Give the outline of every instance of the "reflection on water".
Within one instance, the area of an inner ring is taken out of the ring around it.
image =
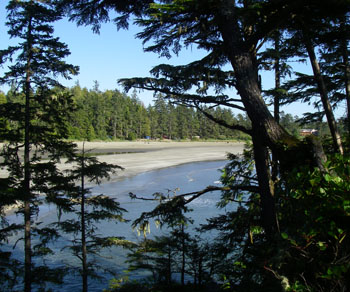
[[[132,200],[129,196],[129,192],[142,196],[152,197],[151,195],[156,192],[171,192],[177,190],[176,193],[181,194],[200,190],[209,185],[215,185],[219,184],[220,173],[219,169],[223,167],[226,163],[225,161],[215,161],[213,162],[203,162],[187,164],[169,168],[144,173],[116,182],[107,183],[93,188],[91,193],[98,194],[105,194],[115,198],[120,203],[122,208],[128,210],[124,217],[132,221],[138,217],[142,212],[151,210],[156,206],[156,202],[148,201]],[[195,224],[204,223],[206,219],[222,212],[215,207],[220,195],[217,191],[216,193],[208,193],[190,203],[190,207],[194,210],[189,216],[195,220]],[[61,237],[58,241],[54,243],[55,254],[45,261],[52,267],[60,266],[79,267],[79,260],[70,254],[68,250],[64,248],[72,237],[69,235]],[[126,257],[126,251],[121,248],[116,247],[103,252],[103,258],[97,257],[96,260],[100,265],[109,270],[116,276],[120,276],[126,267],[124,262]],[[136,241],[140,239],[137,235],[131,228],[130,223],[122,223],[102,222],[97,225],[99,235],[106,236],[114,235],[124,237],[129,240]],[[41,207],[37,220],[48,224],[57,220],[57,212],[55,206],[45,205]],[[60,287],[60,291],[79,291],[81,284],[81,279],[78,274],[65,277],[64,287]],[[101,282],[89,280],[89,291],[100,291],[108,286],[108,280]],[[23,245],[17,244],[15,251],[16,257],[23,258]],[[151,226],[151,236],[158,235],[165,231],[157,229],[153,223]],[[10,237],[9,246],[12,246],[21,235]],[[22,222],[22,218],[17,218],[14,214],[9,218],[13,222],[17,221]],[[70,215],[65,215],[64,219],[68,219]]]

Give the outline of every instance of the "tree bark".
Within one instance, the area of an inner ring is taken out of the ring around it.
[[[259,186],[261,214],[261,222],[264,229],[266,233],[267,237],[270,237],[278,231],[278,224],[276,218],[275,204],[274,197],[274,186],[269,169],[269,152],[267,147],[263,145],[259,139],[259,135],[255,134],[253,137],[253,147],[256,170]]]
[[[221,10],[217,16],[217,20],[224,44],[225,48],[225,52],[233,68],[236,79],[236,88],[244,106],[248,116],[252,123],[252,127],[257,130],[260,134],[263,144],[277,152],[280,144],[287,144],[290,146],[294,146],[298,143],[297,139],[287,133],[278,123],[270,113],[261,95],[261,91],[259,87],[258,72],[256,57],[253,46],[248,46],[240,27],[238,19],[234,12],[235,0],[222,0]]]
[[[292,160],[286,152],[285,147],[292,149],[304,155],[308,155],[312,153],[312,149],[297,148],[308,146],[300,143],[298,139],[292,136],[285,131],[272,116],[262,98],[259,87],[258,72],[256,57],[251,48],[247,47],[246,43],[239,32],[240,28],[234,14],[227,13],[223,13],[218,21],[220,23],[219,28],[221,32],[226,49],[226,53],[233,67],[236,79],[236,88],[242,100],[248,116],[252,122],[254,155],[261,198],[261,215],[262,225],[266,233],[269,237],[278,231],[278,223],[276,217],[273,187],[267,163],[268,159],[268,154],[267,147],[270,148],[273,154],[279,161],[282,167],[294,168],[298,166],[306,161],[299,161],[300,157]],[[234,4],[234,0],[228,0],[223,2]],[[314,157],[310,157],[310,162],[315,163]],[[229,10],[228,6],[225,10]]]

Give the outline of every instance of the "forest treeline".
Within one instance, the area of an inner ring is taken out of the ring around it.
[[[161,139],[183,140],[204,139],[235,139],[246,140],[250,138],[246,135],[238,131],[233,131],[212,121],[207,119],[203,114],[192,107],[186,107],[182,105],[175,105],[166,100],[161,94],[155,97],[154,101],[154,105],[145,106],[135,92],[130,96],[117,90],[112,90],[100,91],[97,84],[93,89],[82,88],[78,85],[64,90],[72,96],[74,110],[68,114],[67,123],[68,138],[72,140],[110,140]],[[236,115],[229,109],[221,107],[216,107],[208,110],[216,118],[232,122],[238,122],[242,124],[249,125],[249,119],[241,114]],[[0,92],[1,99],[0,103],[24,102],[24,98],[15,94],[10,90],[5,94]]]
[[[69,118],[69,137],[74,140],[115,139],[131,140],[148,138],[153,139],[171,139],[175,140],[190,139],[241,139],[245,136],[237,131],[232,131],[209,120],[200,112],[196,111],[194,108],[171,104],[161,94],[155,97],[154,101],[154,105],[145,106],[137,96],[135,91],[130,97],[116,90],[99,91],[97,86],[91,90],[76,86],[69,90],[73,97],[76,107],[76,111]],[[209,110],[215,117],[233,122],[238,120],[244,123],[248,123],[248,120],[241,115],[235,116],[230,109],[218,108]]]
[[[232,130],[209,119],[194,107],[173,104],[159,93],[154,99],[154,103],[146,107],[134,91],[131,96],[117,90],[109,90],[103,91],[99,90],[97,80],[93,89],[81,88],[79,84],[73,87],[64,89],[66,93],[72,96],[73,104],[66,121],[67,125],[67,135],[69,140],[125,140],[146,139],[203,140],[212,139],[223,140],[227,139],[250,140],[250,136],[238,130]],[[326,123],[321,121],[305,122],[297,116],[280,112],[280,122],[288,132],[298,137],[302,128],[316,129],[322,137],[329,136],[329,130]],[[217,107],[203,109],[217,119],[232,124],[239,124],[246,127],[250,127],[250,119],[240,113],[236,114],[229,108],[217,106]],[[0,104],[19,102],[24,103],[23,95],[17,95],[12,88],[6,93],[0,92]],[[339,124],[342,133],[346,129],[342,119]]]
[[[118,139],[125,140],[146,139],[171,139],[175,140],[194,139],[248,139],[248,136],[238,131],[233,131],[207,119],[202,113],[191,107],[186,107],[182,105],[173,105],[159,94],[154,101],[154,105],[145,106],[135,93],[129,96],[117,90],[112,90],[100,91],[95,85],[94,89],[88,90],[77,85],[65,90],[72,95],[74,106],[74,111],[70,113],[67,122],[68,138],[72,140],[114,140]],[[217,107],[209,110],[217,118],[233,122],[237,122],[248,125],[250,121],[241,114],[234,115],[230,109]],[[7,94],[1,93],[1,103],[18,101],[21,98],[12,94],[10,90]]]

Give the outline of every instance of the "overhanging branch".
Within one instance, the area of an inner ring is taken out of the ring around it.
[[[258,186],[248,185],[239,185],[235,186],[228,186],[224,187],[212,186],[207,186],[205,189],[198,191],[177,195],[173,197],[168,199],[166,202],[170,200],[182,198],[184,198],[184,205],[188,204],[203,195],[210,192],[219,191],[245,191],[254,193],[258,193],[259,192],[259,188]],[[160,198],[150,198],[140,197],[135,194],[130,192],[129,195],[132,199],[134,199],[146,201],[160,201]],[[232,199],[232,201],[237,202],[243,202],[241,201]],[[167,199],[164,195],[161,200],[163,200]],[[191,197],[186,199],[187,196],[191,196]]]
[[[223,120],[214,117],[214,116],[203,110],[199,107],[196,107],[199,111],[203,113],[207,118],[220,125],[232,130],[238,130],[247,134],[251,136],[252,135],[252,131],[251,130],[244,127],[245,126],[237,125],[230,125]]]

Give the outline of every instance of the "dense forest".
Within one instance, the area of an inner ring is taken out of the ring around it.
[[[84,139],[90,140],[97,139],[123,139],[128,140],[143,139],[147,137],[151,139],[171,139],[175,140],[200,138],[205,139],[225,139],[240,138],[242,135],[238,132],[233,132],[226,128],[206,119],[202,114],[194,109],[183,106],[177,106],[172,104],[163,98],[161,94],[157,96],[152,106],[145,107],[135,93],[130,97],[123,94],[117,90],[101,92],[96,89],[92,90],[82,89],[78,85],[70,90],[77,107],[77,111],[69,118],[69,134],[70,138],[79,140]],[[216,108],[211,111],[213,115],[219,118],[231,121],[238,119],[246,123],[242,115],[235,117],[229,109]]]
[[[65,89],[73,98],[72,110],[67,120],[68,139],[77,141],[112,140],[156,139],[187,140],[206,140],[210,139],[223,140],[227,139],[250,140],[249,136],[237,130],[232,130],[209,119],[193,107],[187,107],[183,105],[175,105],[160,94],[154,99],[154,105],[145,106],[135,92],[130,96],[115,90],[100,91],[97,84],[94,89],[90,90],[77,86]],[[329,130],[325,121],[304,121],[304,119],[280,112],[280,122],[288,132],[296,136],[300,136],[300,129],[305,128],[316,129],[321,137],[329,137]],[[249,126],[250,122],[246,115],[239,114],[235,115],[230,108],[216,107],[211,109],[204,109],[217,119],[224,120],[229,123],[236,123],[242,125]],[[19,97],[14,94],[12,89],[5,93],[0,92],[0,104],[17,102]],[[340,131],[344,132],[344,121],[340,121]]]
[[[222,126],[206,118],[202,113],[191,107],[186,107],[182,105],[174,105],[165,99],[159,94],[154,101],[154,105],[150,105],[146,108],[135,93],[130,97],[116,90],[108,90],[104,92],[99,91],[97,86],[91,91],[78,85],[65,91],[72,96],[74,111],[68,116],[67,123],[68,138],[72,140],[110,140],[161,139],[183,140],[204,139],[216,139],[220,140],[231,139],[249,139],[248,136],[238,131],[233,131]],[[240,114],[235,116],[230,109],[217,107],[209,110],[211,114],[217,118],[232,122],[239,122],[243,124],[248,124],[249,122],[247,118]],[[6,95],[2,93],[2,99],[1,103],[11,103],[19,100],[10,90]]]
[[[7,174],[0,178],[0,284],[3,291],[45,291],[63,284],[66,273],[77,272],[81,277],[82,291],[88,291],[90,279],[97,277],[100,270],[94,259],[104,248],[119,246],[128,249],[129,274],[137,270],[149,271],[153,277],[145,279],[115,278],[110,284],[111,291],[348,291],[350,286],[350,174],[349,151],[350,116],[350,70],[349,59],[350,1],[286,0],[282,1],[264,0],[125,0],[119,1],[89,0],[11,1],[7,5],[7,24],[9,37],[19,40],[18,44],[0,50],[0,62],[7,70],[0,78],[0,83],[12,86],[9,92],[0,94],[0,139],[2,143],[0,166]],[[77,150],[71,140],[156,138],[189,139],[197,138],[225,138],[248,137],[249,142],[242,155],[228,155],[230,161],[222,171],[220,184],[190,193],[158,192],[147,197],[130,193],[132,199],[158,202],[153,210],[142,213],[131,225],[146,236],[142,242],[134,243],[116,235],[104,237],[99,234],[95,224],[104,220],[116,222],[125,221],[123,215],[126,211],[117,201],[105,195],[92,193],[87,182],[98,184],[122,167],[106,163]],[[119,29],[127,29],[131,21],[142,29],[135,37],[142,39],[145,52],[154,52],[166,58],[175,57],[183,49],[193,46],[206,52],[205,56],[182,65],[158,64],[150,72],[150,77],[118,80],[126,90],[152,90],[156,96],[154,105],[145,108],[133,93],[131,98],[117,91],[100,92],[96,83],[94,90],[82,89],[78,85],[68,90],[58,81],[59,76],[66,80],[79,73],[79,67],[65,62],[70,48],[53,35],[53,23],[65,17],[81,25],[91,26],[93,32],[98,33],[104,22],[113,21]],[[198,233],[215,232],[215,240],[204,240],[188,229],[194,223],[189,215],[190,203],[210,192],[219,192],[220,198],[215,204],[224,211],[222,215],[207,219],[207,223],[199,226]],[[296,102],[313,105],[313,110],[303,115],[303,122],[317,123],[322,135],[299,136],[294,117],[281,113],[281,107]],[[46,257],[53,253],[50,243],[63,236],[71,239],[65,248],[77,259],[80,266],[73,270],[66,266],[53,267],[47,264]],[[57,209],[57,221],[47,224],[36,219],[42,203],[54,204]],[[18,234],[22,250],[19,258],[5,245],[13,234]],[[17,203],[21,223],[11,223],[7,220],[5,208]],[[146,237],[152,220],[167,232],[163,237]],[[262,88],[262,71],[270,71],[275,78],[272,89]],[[347,106],[340,122],[333,111],[342,104]],[[58,165],[64,158],[73,166],[66,171],[59,170]],[[298,72],[298,62],[307,63],[312,71]],[[233,110],[239,111],[241,115],[232,115]]]

